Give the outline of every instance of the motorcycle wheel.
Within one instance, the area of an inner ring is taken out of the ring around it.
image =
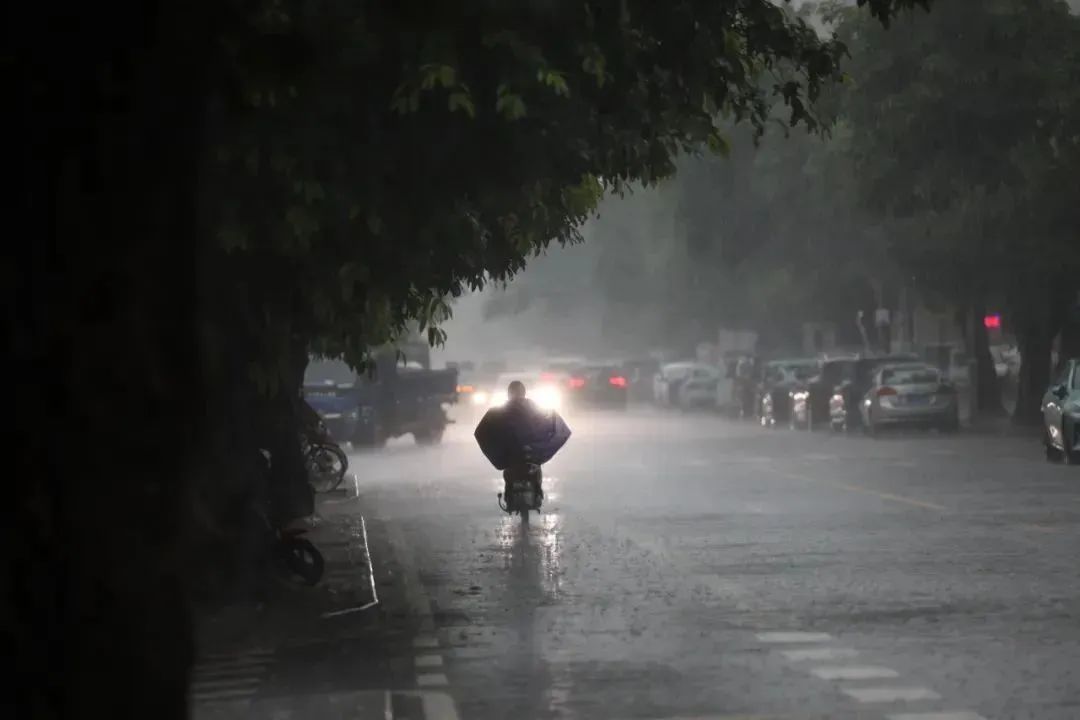
[[[317,444],[310,447],[306,457],[306,464],[312,485],[316,491],[321,493],[330,492],[339,487],[345,476],[348,466],[347,456],[341,448],[335,445],[325,444]]]
[[[521,519],[522,525],[527,525],[529,522],[529,514],[530,512],[528,508],[522,508],[519,512]]]
[[[314,586],[320,581],[325,569],[325,562],[321,553],[311,542],[304,538],[291,537],[281,539],[279,548],[280,556],[285,569],[293,576],[298,577],[307,585]]]

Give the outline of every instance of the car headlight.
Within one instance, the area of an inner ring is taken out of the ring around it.
[[[359,410],[354,408],[354,409],[348,411],[345,415],[346,419],[352,421],[356,421],[359,417]]]
[[[490,399],[489,393],[482,391],[475,391],[471,396],[471,401],[473,405],[484,405],[488,403]]]
[[[551,386],[542,386],[536,390],[533,396],[534,400],[539,407],[546,410],[557,410],[561,407],[562,401],[562,395],[558,388]]]

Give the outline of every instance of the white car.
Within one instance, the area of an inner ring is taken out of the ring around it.
[[[654,381],[654,397],[658,405],[685,408],[707,406],[712,407],[716,405],[717,387],[722,372],[717,368],[700,362],[677,362],[662,366]]]
[[[719,368],[715,394],[715,405],[717,410],[725,414],[737,414],[739,407],[739,399],[736,393],[736,379],[734,370],[723,367]]]
[[[704,364],[699,364],[692,368],[690,374],[678,389],[677,403],[682,409],[701,408],[715,409],[717,401],[720,382],[724,374],[719,368]]]
[[[660,406],[671,406],[673,399],[673,389],[690,375],[696,363],[688,361],[663,364],[658,373],[654,376],[653,387],[654,402]]]

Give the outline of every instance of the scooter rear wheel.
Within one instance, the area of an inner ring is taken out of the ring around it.
[[[292,576],[301,579],[305,584],[313,586],[320,581],[325,569],[325,561],[320,551],[307,539],[296,537],[283,537],[280,542],[279,551],[281,560],[285,570]]]

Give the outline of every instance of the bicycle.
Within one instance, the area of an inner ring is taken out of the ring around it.
[[[316,492],[321,493],[331,492],[337,489],[343,481],[348,468],[348,461],[347,456],[340,446],[329,440],[321,438],[313,440],[302,434],[301,439],[301,447],[309,481]]]

